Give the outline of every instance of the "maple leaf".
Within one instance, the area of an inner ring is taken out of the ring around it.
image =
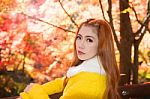
[[[123,11],[120,12],[122,13],[126,13],[131,12],[131,8],[127,7],[129,8],[123,10]]]

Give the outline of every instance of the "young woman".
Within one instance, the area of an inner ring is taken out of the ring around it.
[[[36,84],[31,84],[27,86],[23,93],[20,94],[21,98],[24,99],[49,99],[48,95],[51,95],[55,93],[63,92],[62,96],[58,99],[119,99],[119,95],[117,89],[118,88],[119,74],[118,68],[116,62],[114,48],[113,42],[112,31],[110,26],[107,22],[103,20],[89,19],[81,24],[77,32],[74,45],[74,58],[73,65],[68,69],[67,73],[66,78],[58,78],[54,80],[42,85]]]

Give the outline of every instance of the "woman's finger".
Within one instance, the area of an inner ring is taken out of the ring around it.
[[[28,85],[27,86],[24,90],[24,92],[27,92],[33,87],[34,83],[31,83]]]
[[[18,99],[23,99],[21,97],[17,97],[19,98],[15,98]]]

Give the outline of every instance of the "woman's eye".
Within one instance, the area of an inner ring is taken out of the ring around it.
[[[81,38],[82,37],[78,36],[75,38],[81,40]]]
[[[87,39],[88,42],[93,42],[93,40],[91,39]]]

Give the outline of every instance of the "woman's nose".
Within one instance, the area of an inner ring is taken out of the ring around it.
[[[81,40],[81,42],[79,42],[79,48],[83,49],[84,47],[85,49],[85,40]]]

